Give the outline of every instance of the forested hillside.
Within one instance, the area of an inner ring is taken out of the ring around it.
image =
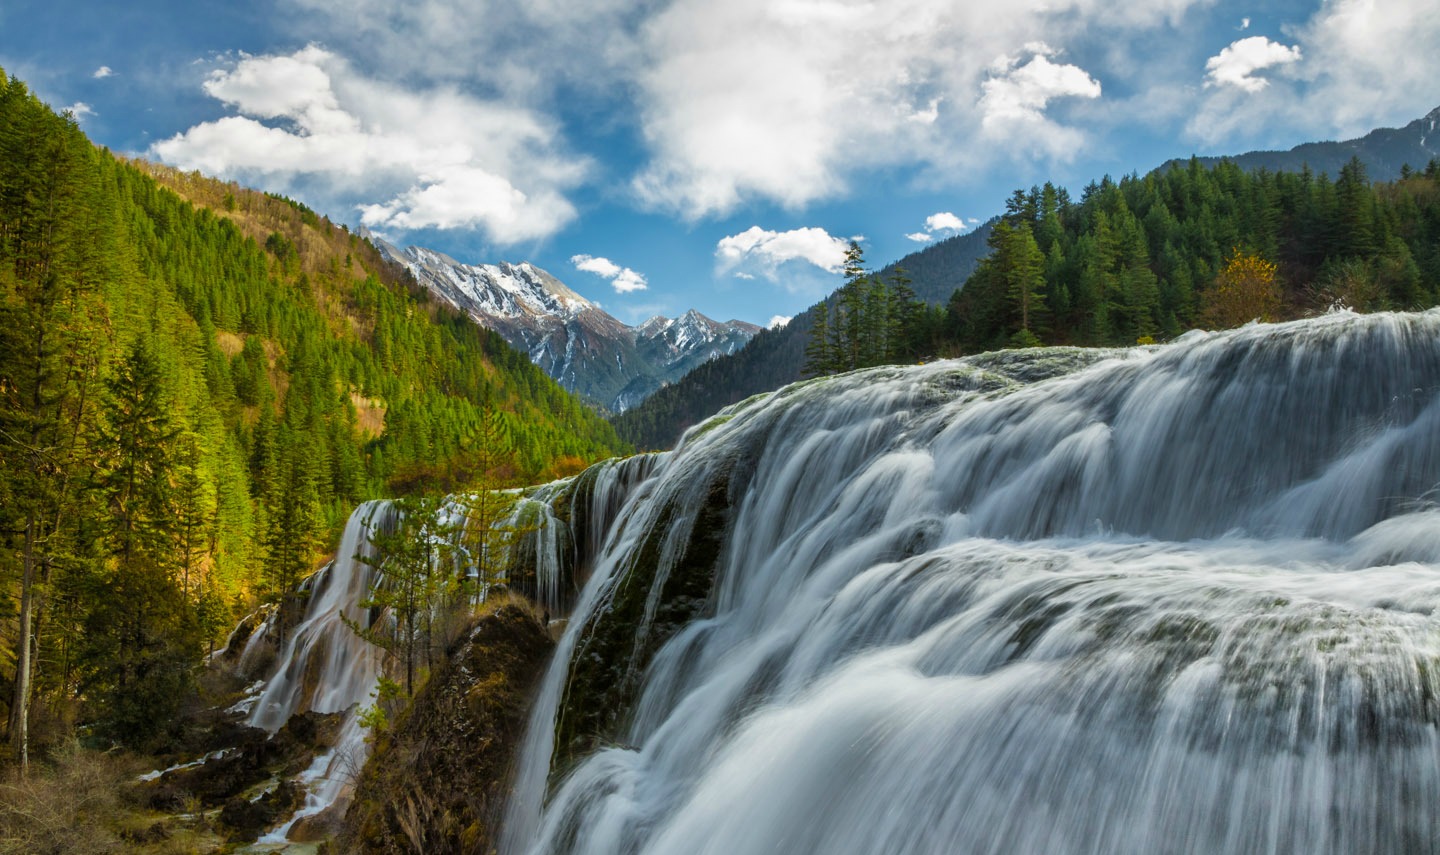
[[[0,704],[8,714],[9,745],[23,751],[30,731],[49,739],[86,720],[100,735],[143,744],[165,727],[203,650],[260,598],[277,598],[321,561],[357,500],[389,493],[448,490],[480,477],[491,483],[566,475],[592,460],[626,450],[611,428],[493,334],[425,299],[403,270],[383,261],[369,244],[298,204],[195,176],[122,160],[92,146],[71,118],[54,114],[18,81],[0,76]],[[487,416],[503,425],[507,455],[476,447],[476,432]],[[505,463],[482,473],[475,461],[501,459]]]
[[[659,389],[635,408],[611,419],[623,439],[644,449],[668,449],[687,428],[709,417],[720,409],[752,395],[775,389],[804,377],[807,345],[821,313],[825,314],[827,333],[835,331],[827,320],[842,311],[843,288],[793,318],[785,327],[760,332],[741,350],[708,361],[674,383]],[[904,280],[909,291],[924,304],[943,307],[990,250],[987,241],[994,222],[982,225],[974,231],[937,242],[886,266],[877,273],[878,281]],[[900,350],[906,357],[939,354],[933,313],[916,311],[904,335],[907,345]]]
[[[804,348],[813,320],[814,307],[793,318],[785,327],[760,331],[745,347],[733,354],[719,356],[702,364],[673,384],[661,387],[638,406],[611,419],[621,437],[641,449],[656,450],[672,447],[685,429],[707,418],[723,407],[758,393],[773,390],[799,379],[804,360]]]
[[[1111,345],[1163,340],[1195,327],[1224,328],[1254,320],[1291,318],[1341,305],[1360,311],[1429,307],[1440,301],[1440,165],[1409,169],[1395,182],[1371,183],[1359,159],[1343,165],[1335,179],[1311,172],[1250,172],[1227,160],[1208,166],[1196,159],[1147,174],[1091,184],[1075,202],[1067,191],[1049,184],[1012,193],[1005,215],[977,231],[942,242],[883,268],[874,279],[886,281],[901,274],[922,302],[936,303],[938,286],[954,282],[944,319],[924,310],[912,313],[898,355],[906,359],[956,355],[1010,346],[1045,344]],[[667,448],[687,429],[727,405],[803,377],[818,312],[834,313],[843,302],[844,288],[795,318],[786,329],[760,336],[736,355],[716,360],[613,421],[623,437],[643,448]],[[827,373],[832,362],[823,358],[811,366]]]
[[[1360,311],[1429,307],[1440,298],[1440,162],[1392,183],[1370,183],[1359,160],[1350,161],[1333,181],[1324,174],[1248,172],[1228,160],[1207,168],[1194,159],[1188,165],[1088,186],[1077,203],[1052,185],[1014,193],[990,240],[993,251],[951,303],[952,334],[960,353],[1018,344],[1126,344],[1174,337],[1188,328],[1230,328],[1255,319],[1286,319],[1341,304]]]
[[[1400,128],[1379,128],[1359,138],[1343,141],[1309,142],[1285,151],[1254,151],[1226,157],[1200,157],[1198,162],[1209,168],[1228,159],[1247,171],[1267,170],[1299,172],[1306,168],[1335,177],[1352,158],[1359,158],[1373,180],[1391,181],[1403,177],[1406,167],[1420,168],[1440,154],[1440,107]],[[1162,171],[1174,166],[1185,166],[1183,159],[1164,164]]]

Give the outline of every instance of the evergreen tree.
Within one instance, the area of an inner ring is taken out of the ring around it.
[[[1044,311],[1044,258],[1027,222],[1012,229],[1007,223],[1000,223],[994,233],[996,242],[997,264],[1006,286],[1006,294],[1020,317],[1015,341],[1023,346],[1033,346],[1038,340],[1031,328],[1032,316],[1036,318]]]

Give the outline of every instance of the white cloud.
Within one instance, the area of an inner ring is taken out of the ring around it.
[[[1211,145],[1223,143],[1229,151],[1248,147],[1286,147],[1310,139],[1345,139],[1361,135],[1376,127],[1407,123],[1436,107],[1434,80],[1440,79],[1440,15],[1436,15],[1433,0],[1387,0],[1383,5],[1372,0],[1324,0],[1307,21],[1285,28],[1286,38],[1303,57],[1303,62],[1288,62],[1267,77],[1269,85],[1252,92],[1235,85],[1205,86],[1185,128],[1195,138]]]
[[[1245,30],[1249,29],[1252,20],[1248,17],[1244,17],[1241,21],[1240,30]]]
[[[238,113],[198,125],[152,147],[152,153],[168,163],[228,178],[243,177],[286,190],[292,183],[320,182],[321,193],[354,203],[367,227],[392,230],[480,228],[497,243],[508,244],[550,236],[576,214],[564,193],[584,176],[586,162],[564,154],[554,124],[528,110],[480,100],[445,85],[414,91],[358,75],[344,59],[313,44],[291,55],[242,56],[233,66],[212,72],[203,89]]]
[[[69,112],[77,122],[81,122],[88,118],[97,114],[94,110],[87,102],[78,101],[65,108],[63,112]]]
[[[1033,155],[1063,158],[1073,153],[1084,142],[1078,132],[1061,127],[1047,117],[1045,111],[1051,101],[1065,97],[1098,98],[1101,94],[1101,84],[1076,65],[1052,63],[1048,57],[1054,53],[1046,44],[1027,46],[1034,54],[1022,65],[1017,57],[1002,56],[992,67],[993,74],[981,84],[983,94],[979,102],[983,131],[987,136],[1011,141]]]
[[[966,224],[961,218],[950,212],[938,212],[927,217],[925,221],[926,230],[932,232],[946,231],[957,233],[966,230]]]
[[[1323,116],[1342,137],[1362,133],[1381,123],[1396,119],[1408,122],[1436,107],[1435,80],[1440,78],[1440,19],[1432,0],[1388,0],[1382,5],[1370,0],[1328,0],[1306,25],[1296,30],[1296,40],[1304,47],[1307,61],[1301,73],[1308,84],[1304,102],[1289,105],[1296,120]]]
[[[597,0],[579,4],[564,0],[281,0],[297,27],[321,34],[337,53],[367,57],[367,74],[485,93],[495,100],[553,113],[583,102],[578,120],[633,121],[647,157],[626,181],[641,205],[693,219],[727,214],[756,201],[796,208],[846,195],[856,178],[876,169],[916,168],[930,186],[964,184],[1000,160],[1070,159],[1089,141],[1072,118],[1085,112],[1063,100],[1097,98],[1100,80],[1126,65],[1128,49],[1097,47],[1192,37],[1191,8],[1212,6],[1214,0],[1141,0],[1121,5],[1100,0],[1011,0],[1003,4],[961,3],[947,0]],[[521,173],[487,168],[534,197]],[[1062,60],[1067,48],[1082,50],[1086,61]],[[1016,57],[995,69],[993,57]],[[357,115],[342,96],[342,111]]]
[[[774,315],[767,323],[766,326],[768,329],[777,330],[786,326],[793,318],[793,316]]]
[[[726,214],[755,199],[771,200],[792,209],[845,194],[853,177],[864,170],[898,165],[931,167],[931,175],[951,184],[1000,158],[1068,158],[1085,139],[1052,113],[1057,99],[1099,97],[1100,82],[1076,65],[1051,60],[1066,42],[1082,37],[1125,39],[1131,30],[1178,22],[1186,9],[1207,0],[1167,0],[1116,5],[1092,0],[1014,0],[1005,4],[957,3],[952,0],[891,0],[881,3],[847,0],[674,0],[641,27],[637,83],[641,128],[652,157],[633,185],[644,204],[695,218]],[[1030,57],[993,69],[990,58],[1014,54]]]
[[[1206,64],[1206,86],[1232,86],[1246,92],[1259,92],[1270,84],[1265,78],[1253,76],[1256,72],[1269,68],[1299,61],[1303,55],[1299,46],[1287,46],[1270,40],[1263,36],[1254,36],[1238,40],[1221,50],[1219,54],[1209,59]]]
[[[102,79],[114,76],[115,72],[108,66],[102,65],[95,70],[91,76],[95,79]]]
[[[822,228],[810,227],[778,232],[754,226],[743,232],[723,238],[717,242],[715,253],[718,272],[744,279],[764,278],[797,293],[809,293],[826,282],[833,286],[834,276],[843,269],[849,241],[831,235]]]
[[[906,238],[916,242],[925,243],[964,232],[969,228],[965,220],[950,212],[938,212],[927,217],[925,221],[925,227],[923,231],[905,234]],[[977,222],[972,218],[971,223]]]
[[[580,254],[572,256],[571,261],[577,269],[594,274],[610,281],[617,293],[628,293],[641,290],[645,290],[648,286],[646,278],[635,270],[618,265],[607,258]]]

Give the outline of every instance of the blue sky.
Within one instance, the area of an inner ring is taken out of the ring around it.
[[[312,0],[96,2],[0,0],[0,65],[57,108],[71,108],[93,140],[113,148],[292,196],[341,221],[477,262],[532,260],[627,322],[697,308],[714,318],[764,322],[802,310],[836,285],[844,241],[858,236],[875,267],[998,213],[1010,191],[1049,179],[1077,191],[1097,177],[1147,171],[1170,157],[1277,148],[1405,124],[1440,104],[1440,20],[1430,0],[1234,3],[1227,0],[1012,0],[1002,3],[937,0]]]

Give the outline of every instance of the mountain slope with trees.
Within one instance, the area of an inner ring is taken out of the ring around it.
[[[368,243],[295,202],[149,164],[125,161],[91,145],[70,116],[53,113],[19,81],[0,76],[0,705],[7,714],[7,742],[23,764],[32,738],[50,742],[86,721],[98,736],[143,746],[163,737],[204,648],[259,598],[277,599],[320,562],[357,500],[384,494],[455,489],[478,477],[497,482],[550,478],[626,449],[610,427],[498,337],[429,299],[404,270],[383,260]],[[487,416],[500,422],[513,455],[494,471],[478,472],[477,431]]]
[[[951,301],[951,335],[960,353],[1029,344],[1121,345],[1171,338],[1190,328],[1226,328],[1255,320],[1278,320],[1341,305],[1360,311],[1422,309],[1440,302],[1440,160],[1393,182],[1371,184],[1359,159],[1347,163],[1334,181],[1306,170],[1296,173],[1247,172],[1231,160],[1206,167],[1197,160],[1148,175],[1090,184],[1077,202],[1052,185],[1014,193],[990,240],[993,252]]]
[[[1354,156],[1337,169],[1335,178],[1303,168],[1296,172],[1247,171],[1236,159],[1207,164],[1197,158],[1116,182],[1108,177],[1085,188],[1079,201],[1051,184],[1012,193],[1005,215],[977,231],[929,247],[881,270],[877,278],[887,282],[902,271],[915,295],[932,305],[944,284],[959,283],[944,300],[946,318],[916,311],[905,334],[904,358],[946,356],[1010,346],[1045,344],[1109,345],[1164,340],[1196,326],[1230,327],[1257,318],[1293,317],[1339,304],[1361,311],[1428,307],[1440,300],[1440,206],[1435,165],[1397,168],[1398,180],[1372,184],[1364,162]],[[689,428],[729,404],[802,378],[815,331],[843,302],[844,287],[782,329],[664,389],[640,407],[613,420],[621,435],[642,448],[668,448]],[[845,367],[824,357],[810,360],[812,373]]]
[[[780,388],[805,376],[808,343],[821,315],[825,315],[827,334],[834,331],[827,319],[842,310],[844,287],[794,317],[785,327],[758,332],[742,350],[707,361],[674,383],[661,387],[637,407],[611,419],[622,438],[642,449],[670,448],[685,430],[711,416],[720,409],[755,394]],[[965,234],[939,241],[880,269],[875,278],[882,282],[903,280],[912,297],[931,307],[943,307],[990,250],[987,239],[994,225],[993,221]],[[938,343],[930,341],[931,329],[912,327],[906,331],[907,355],[939,356]],[[934,315],[917,311],[916,318],[932,319]]]
[[[1406,167],[1419,168],[1440,155],[1440,106],[1425,116],[1399,128],[1381,128],[1353,140],[1304,143],[1287,151],[1254,151],[1234,156],[1197,158],[1202,166],[1211,167],[1223,160],[1230,160],[1246,171],[1258,170],[1299,172],[1307,168],[1314,173],[1324,173],[1335,179],[1350,160],[1355,157],[1362,163],[1372,180],[1391,181],[1401,178]],[[1173,160],[1162,166],[1161,170],[1186,164],[1186,160]]]

